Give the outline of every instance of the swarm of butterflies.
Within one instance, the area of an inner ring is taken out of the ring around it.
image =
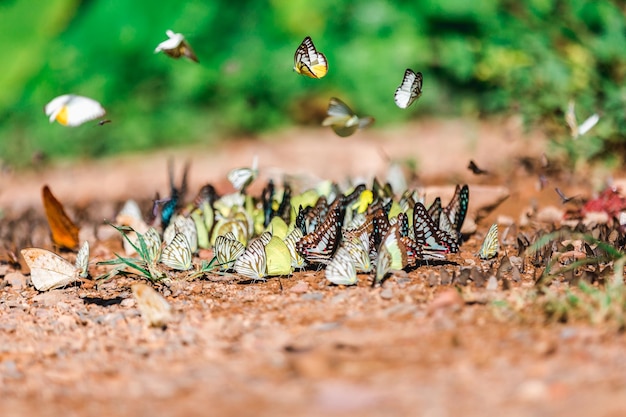
[[[438,196],[426,208],[424,195],[415,190],[406,190],[398,197],[387,182],[383,187],[375,178],[370,188],[362,183],[342,192],[336,184],[324,182],[317,187],[295,195],[287,183],[279,190],[270,179],[259,197],[255,198],[246,189],[258,177],[258,163],[256,157],[251,167],[233,169],[227,175],[236,192],[219,196],[211,184],[203,186],[191,203],[184,204],[188,164],[179,187],[175,185],[172,165],[170,165],[170,195],[166,198],[155,197],[151,218],[145,220],[135,200],[128,200],[116,217],[114,227],[125,233],[124,246],[127,256],[139,251],[152,278],[159,279],[172,276],[180,271],[194,274],[200,268],[194,264],[194,254],[201,249],[211,249],[213,253],[210,270],[203,267],[201,273],[212,272],[237,275],[251,281],[265,281],[268,277],[291,275],[295,270],[324,269],[326,279],[336,285],[353,285],[358,283],[358,273],[371,276],[372,286],[381,283],[394,271],[412,269],[421,265],[445,262],[447,254],[458,252],[463,240],[461,232],[469,204],[469,189],[467,185],[457,186],[453,197],[445,206]],[[75,265],[54,253],[40,248],[23,248],[22,253],[31,270],[31,279],[35,287],[41,291],[65,286],[88,275],[89,247],[85,241],[78,253]],[[46,185],[42,191],[42,198],[54,244],[60,248],[74,249],[79,246],[78,229]],[[481,259],[492,259],[499,251],[497,223],[489,231],[478,254]]]
[[[78,126],[88,121],[103,118],[106,112],[103,106],[96,100],[86,97],[73,94],[66,94],[53,99],[43,108],[51,123],[55,121],[66,126]],[[329,102],[327,117],[322,121],[322,126],[329,127],[339,136],[344,137],[350,136],[360,129],[370,126],[374,121],[374,117],[360,117],[345,103],[340,99],[332,97]],[[297,48],[294,58],[294,72],[315,79],[323,78],[328,72],[328,63],[325,55],[317,50],[311,38],[307,35]],[[408,107],[419,98],[422,92],[422,73],[406,69],[401,84],[395,91],[394,100],[397,106],[403,109]],[[168,39],[160,43],[155,49],[155,53],[162,52],[173,58],[185,57],[198,64],[198,58],[191,47],[182,34],[167,30]],[[101,120],[99,124],[107,123],[111,120]]]

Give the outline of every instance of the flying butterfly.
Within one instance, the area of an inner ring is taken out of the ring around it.
[[[162,51],[169,56],[176,59],[184,56],[197,63],[198,63],[197,57],[187,41],[182,34],[167,30],[166,33],[168,39],[160,43],[155,49],[154,54]]]
[[[253,280],[259,280],[264,281],[266,276],[266,270],[267,260],[263,241],[258,238],[251,241],[243,254],[238,257],[234,264],[234,268],[237,273]]]
[[[341,137],[347,137],[355,133],[357,130],[365,128],[371,125],[375,121],[373,117],[359,117],[342,101],[338,98],[332,97],[329,102],[329,106],[327,112],[327,117],[323,120],[322,125],[326,127],[330,126],[337,135]]]
[[[394,100],[397,106],[404,109],[408,107],[421,96],[422,90],[422,83],[423,79],[421,71],[416,73],[410,69],[406,69],[403,79],[400,85],[395,91]]]
[[[50,123],[56,121],[65,126],[76,127],[88,121],[103,117],[106,112],[100,103],[90,98],[72,94],[66,94],[55,98],[45,105],[44,112],[49,118]]]
[[[177,232],[171,242],[162,249],[161,258],[161,263],[175,270],[184,271],[191,269],[192,265],[192,252],[188,241],[183,233]]]
[[[133,296],[136,301],[142,317],[148,326],[157,327],[164,327],[172,318],[171,307],[164,297],[151,287],[143,283],[136,283],[131,286]]]
[[[576,195],[571,197],[564,196],[566,195],[557,187],[558,188],[555,188],[556,193],[558,194],[561,199],[562,204],[566,204],[578,198],[580,196]]]
[[[328,64],[325,55],[318,51],[315,47],[311,38],[307,35],[297,49],[294,56],[294,70],[298,73],[313,78],[318,79],[324,77],[328,71]]]
[[[497,223],[491,224],[491,226],[483,242],[478,255],[480,259],[487,260],[492,258],[496,256],[499,250],[498,231],[498,227]]]
[[[49,187],[45,185],[42,190],[42,199],[46,215],[50,229],[53,243],[61,248],[73,249],[78,245],[79,239],[79,229],[65,212],[63,206],[55,197],[52,193]]]
[[[245,249],[244,245],[240,242],[232,232],[230,232],[225,235],[221,235],[217,236],[214,246],[214,250],[216,258],[221,270],[227,270],[232,268],[237,258],[244,253]]]
[[[577,139],[580,135],[581,136],[585,134],[592,128],[597,124],[600,118],[598,114],[594,114],[585,120],[582,124],[578,125],[575,113],[575,106],[574,101],[570,101],[568,105],[568,109],[565,116],[566,122],[570,129],[573,139]]]
[[[76,264],[72,264],[57,254],[45,249],[37,248],[26,248],[21,250],[22,255],[30,269],[31,279],[33,284],[38,291],[45,291],[66,286],[76,281],[81,277],[87,276],[87,271],[89,252],[89,245],[85,243],[79,252],[76,260]]]
[[[467,169],[469,169],[473,174],[478,175],[487,175],[490,173],[486,170],[482,169],[472,160],[470,160]]]
[[[354,264],[353,259],[348,249],[344,247],[340,247],[336,252],[334,256],[325,269],[325,277],[332,283],[338,285],[353,285],[357,283],[357,279],[356,268]]]

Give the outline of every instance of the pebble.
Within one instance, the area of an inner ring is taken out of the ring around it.
[[[292,287],[289,291],[293,293],[305,293],[309,291],[309,284],[305,281],[300,281]]]
[[[25,288],[27,284],[27,277],[22,274],[18,272],[13,272],[6,274],[4,278],[5,280],[9,285],[15,289],[19,290]]]
[[[385,288],[380,292],[380,296],[383,300],[384,299],[388,300],[393,298],[393,290],[392,292],[391,288]]]
[[[134,298],[126,298],[120,302],[120,306],[124,308],[131,308],[135,306],[136,302]]]
[[[490,276],[487,283],[486,288],[487,291],[496,291],[498,288],[498,281],[496,277],[492,275],[493,276]]]

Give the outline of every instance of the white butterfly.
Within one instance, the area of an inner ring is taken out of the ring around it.
[[[353,285],[357,283],[357,278],[356,269],[351,255],[348,249],[342,246],[341,245],[325,269],[325,278],[335,285]]]
[[[75,127],[91,120],[103,117],[106,112],[100,103],[90,98],[71,94],[67,94],[55,98],[44,107],[44,113],[48,116],[51,123],[56,120],[62,125]]]
[[[198,248],[198,236],[196,226],[192,218],[181,215],[175,215],[170,222],[163,235],[163,239],[166,244],[169,244],[173,239],[176,233],[183,233],[187,239],[192,253],[196,252]]]
[[[57,254],[45,249],[37,248],[25,248],[20,251],[30,269],[31,276],[31,280],[36,289],[40,291],[45,291],[66,286],[87,275],[87,271],[89,252],[89,247],[86,242],[81,248],[78,254],[75,266]]]
[[[258,238],[251,241],[241,256],[239,256],[235,262],[234,268],[237,273],[245,277],[255,280],[265,280],[266,272],[266,264],[267,262],[263,239]]]
[[[598,114],[594,114],[585,120],[582,124],[578,125],[575,113],[575,105],[574,101],[570,101],[568,105],[568,109],[565,116],[566,120],[571,132],[572,137],[575,139],[585,134],[592,128],[597,124],[600,118]]]
[[[142,316],[148,326],[159,327],[165,326],[172,318],[171,307],[162,295],[161,295],[151,287],[142,283],[136,283],[131,286],[132,292]]]
[[[478,254],[480,259],[487,260],[492,258],[496,256],[499,250],[498,229],[497,223],[491,224],[491,226],[483,242]]]
[[[358,129],[362,129],[372,124],[375,120],[371,117],[359,117],[342,101],[337,98],[332,97],[329,102],[329,106],[327,112],[327,117],[322,121],[322,126],[330,126],[337,135],[341,137],[346,137],[355,133]]]
[[[297,227],[290,232],[284,240],[285,243],[289,251],[291,258],[291,264],[293,268],[303,269],[306,265],[306,260],[297,252],[296,248],[296,244],[303,236],[302,231]]]
[[[342,243],[342,246],[346,248],[349,253],[357,271],[363,273],[368,273],[372,271],[373,265],[369,255],[370,244],[368,232],[363,232],[358,236],[354,236]]]
[[[248,185],[257,178],[259,172],[258,169],[258,158],[255,154],[251,168],[240,168],[232,169],[227,175],[228,179],[237,191],[243,192]]]
[[[161,258],[161,263],[173,269],[184,271],[191,269],[192,265],[192,253],[187,239],[183,233],[176,233],[171,243],[165,246],[162,251]]]
[[[221,270],[227,270],[233,267],[236,260],[244,253],[245,249],[244,245],[240,242],[232,232],[229,232],[225,235],[217,236],[214,246],[214,250],[216,258]]]
[[[397,106],[404,109],[408,107],[416,100],[420,97],[422,90],[422,81],[423,79],[421,71],[416,73],[410,69],[406,69],[402,82],[395,92],[394,99]]]
[[[179,58],[183,56],[187,57],[198,64],[198,60],[194,52],[182,34],[167,30],[166,32],[168,39],[160,43],[155,49],[155,53],[162,51],[169,56],[173,58]]]
[[[152,264],[154,264],[160,260],[162,243],[161,238],[159,234],[154,227],[150,227],[147,232],[142,235],[145,244],[148,258],[147,261]]]

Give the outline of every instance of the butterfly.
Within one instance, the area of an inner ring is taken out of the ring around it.
[[[131,285],[132,294],[136,301],[142,317],[148,326],[157,327],[164,327],[172,319],[171,308],[170,304],[165,299],[165,298],[151,287],[143,283],[136,283]]]
[[[337,98],[332,97],[329,102],[329,106],[327,112],[327,117],[322,121],[322,126],[330,126],[337,135],[341,137],[346,137],[355,133],[358,129],[362,129],[369,126],[374,122],[374,118],[370,117],[359,117],[343,102]]]
[[[401,242],[400,230],[398,224],[395,225],[391,226],[383,240],[381,246],[385,247],[391,258],[391,261],[389,265],[390,268],[396,270],[402,270],[408,265],[406,249]]]
[[[339,245],[342,234],[342,227],[345,210],[343,203],[343,196],[339,196],[331,205],[324,221],[316,230],[300,239],[296,244],[296,249],[305,259],[308,263],[318,263],[327,264],[330,260]]]
[[[284,240],[284,242],[288,249],[290,254],[292,267],[295,268],[301,269],[306,266],[306,262],[304,258],[300,255],[296,249],[296,244],[303,236],[302,231],[296,227],[290,232]]]
[[[78,126],[88,121],[103,117],[106,112],[100,103],[90,98],[85,97],[72,94],[66,94],[55,98],[45,105],[44,110],[45,114],[49,117],[50,123],[56,121],[65,126],[69,126],[73,127]]]
[[[358,272],[367,273],[371,272],[373,268],[372,262],[370,256],[370,251],[369,244],[370,246],[369,234],[363,231],[360,235],[345,239],[340,248],[343,247],[348,251],[355,267]]]
[[[561,199],[562,203],[562,204],[566,204],[578,198],[578,195],[570,197],[566,197],[562,191],[558,188],[555,188],[556,193],[558,194]]]
[[[328,73],[328,64],[325,55],[318,51],[316,49],[311,38],[307,35],[297,49],[294,56],[294,70],[301,75],[305,75],[311,78],[322,78]]]
[[[472,160],[470,160],[467,168],[472,171],[475,175],[485,175],[489,174],[489,172],[478,167],[476,163]]]
[[[592,128],[597,124],[600,118],[598,114],[594,114],[588,118],[580,125],[578,125],[575,113],[575,106],[574,101],[570,101],[568,105],[568,109],[565,116],[566,121],[570,129],[572,137],[575,139],[585,134]]]
[[[256,179],[259,173],[258,168],[258,157],[254,155],[252,166],[249,168],[240,168],[232,169],[227,175],[228,179],[236,190],[244,194],[246,187]]]
[[[406,69],[403,79],[400,85],[395,91],[394,100],[397,106],[404,109],[408,107],[421,96],[422,90],[422,81],[423,79],[421,71],[416,73],[410,69]]]
[[[269,242],[265,245],[264,249],[266,258],[266,270],[268,276],[290,275],[293,270],[291,263],[291,255],[289,249],[283,240],[276,236],[272,236]]]
[[[184,271],[191,269],[192,265],[192,252],[188,241],[184,233],[177,232],[171,242],[162,249],[160,261],[165,265],[175,270]]]
[[[156,48],[154,52],[155,53],[162,51],[167,55],[173,58],[179,58],[184,56],[197,63],[199,62],[194,52],[182,34],[167,30],[166,33],[168,39],[160,43]]]
[[[438,229],[434,224],[426,209],[422,203],[419,202],[414,205],[413,222],[414,236],[417,244],[431,251],[442,252],[446,253],[450,252],[455,253],[459,250],[456,240],[448,234]]]
[[[446,207],[443,208],[443,212],[448,218],[458,233],[460,233],[466,216],[469,204],[469,187],[466,185],[461,186],[457,185],[455,188],[455,192],[451,200]]]
[[[356,268],[349,250],[345,247],[340,247],[326,267],[325,270],[325,277],[332,283],[338,285],[353,285],[357,283],[357,279]]]
[[[89,245],[85,243],[77,255],[76,264],[72,264],[57,254],[45,249],[37,248],[26,248],[21,250],[22,255],[30,269],[32,283],[38,291],[45,291],[66,286],[76,281],[81,277],[87,277],[87,271],[89,252]]]
[[[161,254],[162,248],[161,250],[162,243],[161,238],[158,232],[151,226],[147,231],[147,232],[141,235],[145,245],[147,257],[146,261],[151,264],[156,264],[160,260]]]
[[[62,205],[55,197],[52,193],[49,187],[45,185],[42,190],[42,198],[45,211],[49,226],[51,231],[51,235],[53,243],[61,248],[73,249],[78,245],[79,237],[78,238],[79,229],[66,214]]]
[[[234,268],[237,273],[253,280],[265,280],[267,260],[265,250],[265,245],[262,239],[258,238],[251,241],[243,254],[238,257],[234,264]]]
[[[442,208],[441,198],[440,197],[436,197],[432,204],[429,206],[428,211],[429,216],[433,219],[434,224],[439,224],[440,222],[440,217],[443,209]]]
[[[487,260],[492,258],[496,256],[498,252],[499,248],[498,233],[498,227],[497,223],[491,224],[491,226],[483,242],[478,255],[480,259]]]
[[[176,233],[181,233],[185,235],[192,253],[196,252],[198,248],[198,235],[195,223],[192,218],[181,215],[175,215],[169,225],[165,229],[163,235],[163,239],[166,244],[169,244],[173,239]]]
[[[244,253],[245,249],[244,245],[240,242],[232,232],[230,232],[225,235],[221,235],[217,236],[214,246],[214,250],[216,258],[221,270],[227,270],[232,268],[237,258]]]

